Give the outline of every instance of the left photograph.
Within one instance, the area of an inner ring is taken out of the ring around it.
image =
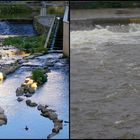
[[[69,1],[15,1],[9,0],[11,1],[0,1],[0,139],[69,139],[69,73],[70,69],[69,42]]]

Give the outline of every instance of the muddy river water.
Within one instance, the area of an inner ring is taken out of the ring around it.
[[[82,30],[75,30],[71,31],[71,138],[136,138],[140,138],[140,71],[140,24],[136,24],[132,23],[133,24],[97,25],[89,29],[87,24]]]

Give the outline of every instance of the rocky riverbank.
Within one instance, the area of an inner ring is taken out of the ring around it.
[[[52,130],[51,134],[50,134],[46,137],[49,139],[55,135],[55,134],[59,133],[59,132],[63,127],[63,120],[61,120],[59,119],[57,114],[56,114],[55,110],[49,109],[48,110],[48,105],[43,105],[39,104],[39,106],[37,103],[33,102],[30,100],[26,100],[26,102],[27,106],[34,107],[38,106],[37,107],[37,109],[42,113],[40,115],[49,119],[52,121],[53,121],[54,125],[53,129]]]
[[[27,76],[24,82],[24,83],[21,84],[21,86],[17,88],[16,92],[16,96],[21,96],[23,95],[27,97],[30,97],[34,94],[38,87],[39,87],[45,83],[46,81],[47,83],[47,77],[48,77],[46,73],[48,72],[48,69],[47,68],[43,69],[36,69],[32,71],[32,75],[28,77]]]

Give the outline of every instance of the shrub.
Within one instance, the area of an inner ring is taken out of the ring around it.
[[[11,20],[11,18],[15,19],[16,17],[16,19],[25,18],[32,17],[31,13],[35,12],[38,13],[37,16],[39,13],[40,9],[39,8],[35,9],[34,7],[34,9],[30,7],[26,4],[20,4],[22,3],[18,4],[8,3],[2,3],[4,2],[0,3],[0,18],[7,18],[5,19],[10,18]]]
[[[35,81],[40,85],[47,81],[47,78],[44,73],[43,70],[39,69],[36,69],[32,71],[32,77],[34,81]]]
[[[30,53],[39,53],[37,52],[42,53],[47,52],[47,48],[44,48],[45,40],[45,38],[46,40],[45,35],[39,35],[41,36],[26,37],[10,37],[5,39],[3,43],[3,45],[12,45],[20,49]]]
[[[64,12],[64,7],[48,7],[47,10],[48,13],[51,14],[63,14]]]

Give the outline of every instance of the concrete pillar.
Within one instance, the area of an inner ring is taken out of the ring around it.
[[[46,11],[47,7],[46,9],[46,3],[45,2],[41,2],[41,5],[40,16],[46,16],[47,14],[47,9]]]

